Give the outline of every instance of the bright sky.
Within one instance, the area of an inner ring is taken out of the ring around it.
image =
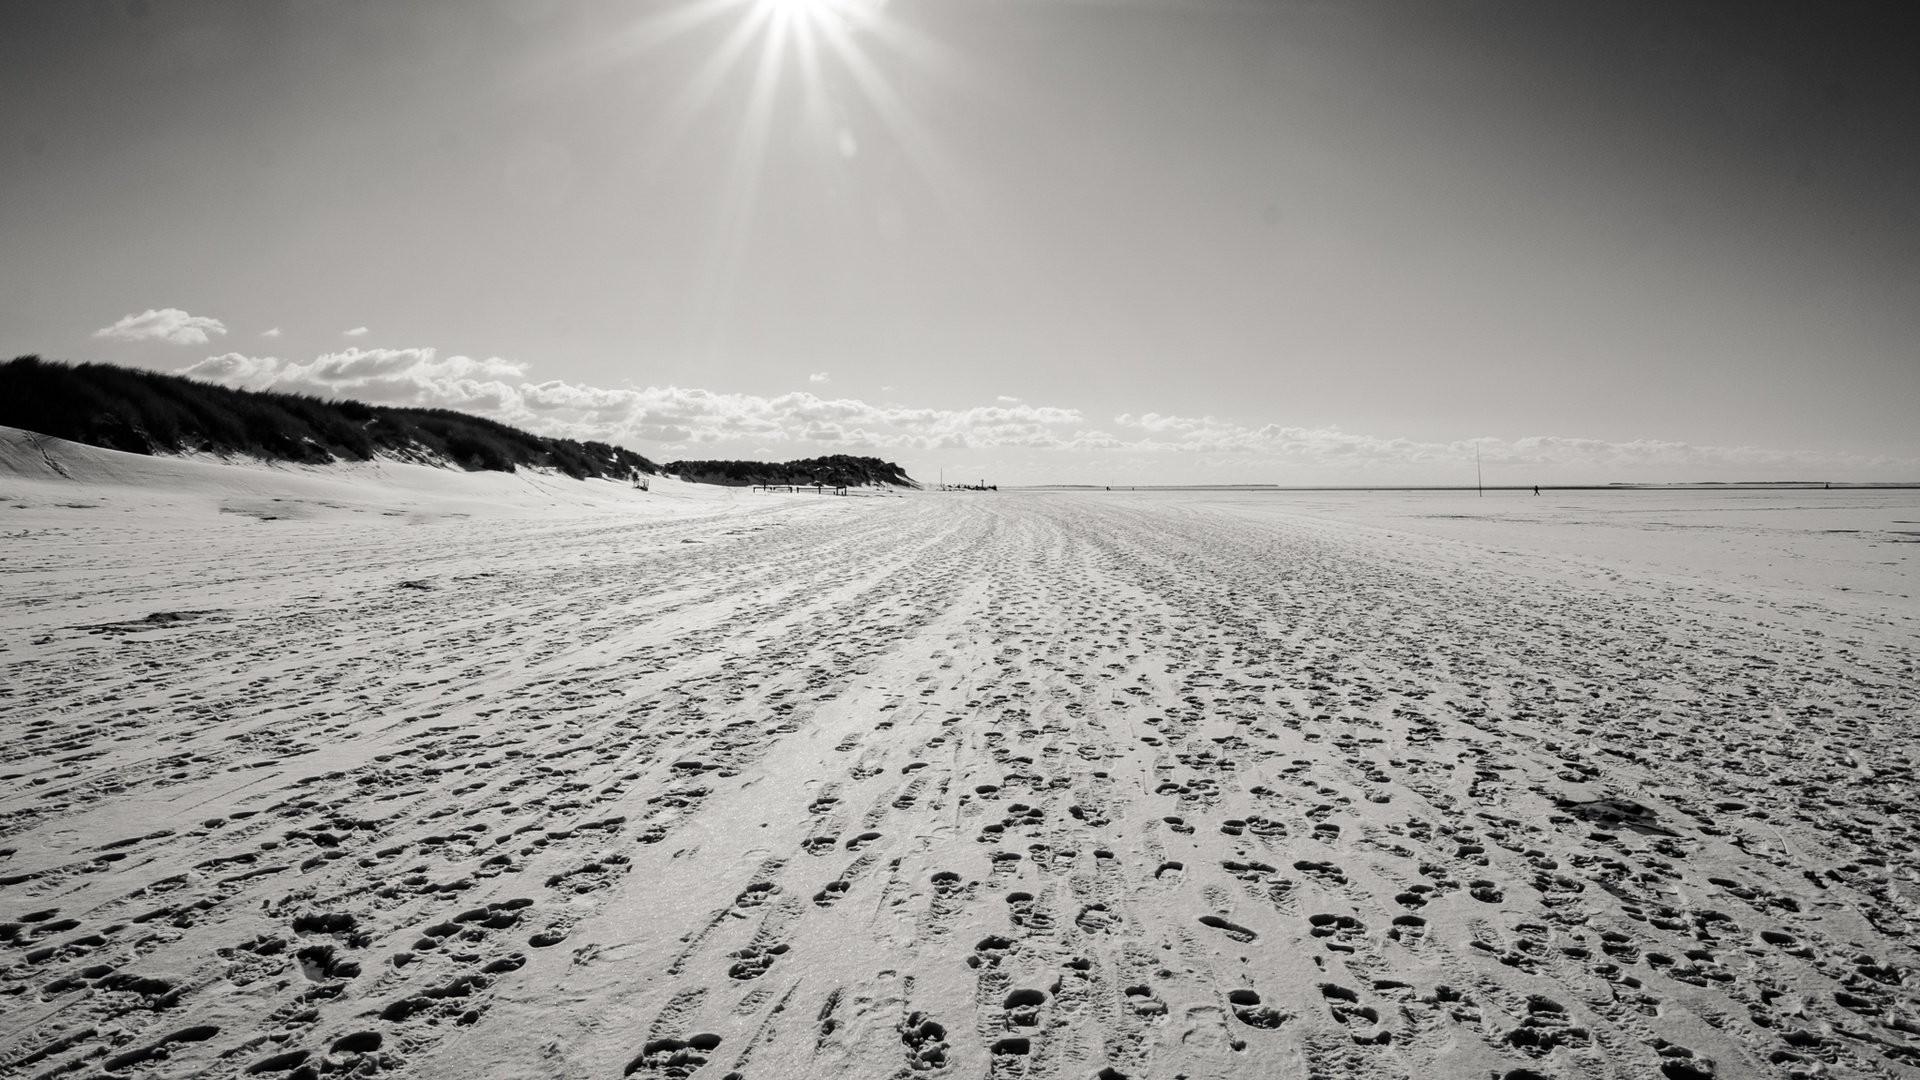
[[[47,1],[0,8],[0,353],[136,364],[252,386],[467,409],[547,432],[613,440],[657,458],[874,453],[914,472],[1014,482],[1471,482],[1476,439],[1491,481],[1920,478],[1920,77],[1897,5],[1618,3],[1122,0],[523,0],[348,4]]]

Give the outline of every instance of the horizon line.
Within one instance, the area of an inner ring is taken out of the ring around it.
[[[1601,484],[1439,485],[1390,484],[1364,485],[1286,485],[1265,483],[1215,484],[1045,484],[997,485],[1006,490],[1250,490],[1285,492],[1342,492],[1541,491],[1700,490],[1704,489],[1779,490],[1899,490],[1920,489],[1920,481],[1698,481],[1694,482],[1616,482]]]

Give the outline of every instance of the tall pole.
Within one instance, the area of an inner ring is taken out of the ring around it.
[[[1484,497],[1484,493],[1481,466],[1481,450],[1480,443],[1476,439],[1476,483],[1477,497]]]

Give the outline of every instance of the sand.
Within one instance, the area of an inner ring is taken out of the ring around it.
[[[0,764],[0,1069],[18,1076],[830,1077],[1756,1077],[1920,1075],[1913,797],[1918,499],[1915,492],[1458,494],[978,493],[842,498],[455,474],[391,464],[333,472],[150,460],[48,443],[56,468],[0,432],[5,763]]]

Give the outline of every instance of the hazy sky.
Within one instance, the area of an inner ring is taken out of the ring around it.
[[[877,453],[930,478],[940,466],[1010,482],[1471,480],[1471,440],[1482,439],[1492,480],[1920,476],[1920,38],[1898,4],[945,0],[753,0],[148,3],[59,1],[0,5],[0,352],[186,369],[230,383],[474,409],[542,430],[610,438],[658,458]]]

